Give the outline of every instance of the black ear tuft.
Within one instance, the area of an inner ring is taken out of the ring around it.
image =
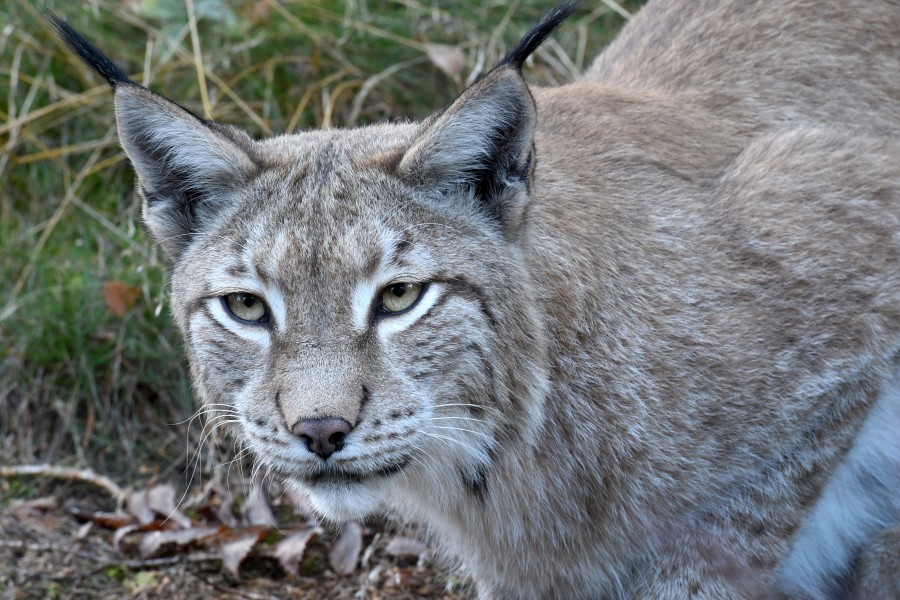
[[[108,82],[114,89],[118,83],[132,83],[128,76],[102,52],[88,41],[77,31],[66,22],[51,11],[44,9],[43,15],[47,23],[61,41],[85,63]]]
[[[497,67],[508,65],[520,71],[524,62],[530,54],[534,52],[562,21],[569,17],[581,5],[577,0],[559,4],[548,13],[530,30],[523,36],[514,48],[498,63]]]

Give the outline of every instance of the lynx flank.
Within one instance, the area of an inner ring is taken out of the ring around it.
[[[520,72],[524,60],[573,9],[566,4],[549,13],[498,65],[445,110],[420,123],[389,124],[253,140],[245,132],[199,118],[136,83],[56,16],[47,17],[70,48],[112,84],[120,141],[137,171],[147,225],[172,262],[172,302],[201,401],[239,413],[238,433],[268,470],[308,491],[315,508],[328,520],[358,519],[381,511],[421,525],[437,546],[472,572],[481,598],[896,598],[900,559],[900,4],[895,0],[651,0],[577,82],[552,89],[528,88]]]

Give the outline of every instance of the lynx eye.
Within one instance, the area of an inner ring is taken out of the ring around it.
[[[399,313],[408,309],[414,305],[421,295],[424,285],[419,283],[404,282],[392,284],[383,290],[381,297],[381,303],[380,307],[382,314],[386,314]]]
[[[254,323],[266,323],[269,319],[269,313],[264,303],[260,298],[244,292],[232,293],[222,297],[223,303],[230,314],[239,320]]]

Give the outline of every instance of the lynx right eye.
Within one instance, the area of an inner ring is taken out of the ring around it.
[[[381,314],[395,314],[403,312],[409,309],[417,302],[421,295],[424,287],[421,283],[403,282],[394,284],[389,286],[382,292],[380,310]]]
[[[259,298],[253,295],[242,292],[232,293],[222,297],[222,302],[230,314],[238,320],[254,324],[260,324],[268,322],[269,318],[269,313],[263,301]]]

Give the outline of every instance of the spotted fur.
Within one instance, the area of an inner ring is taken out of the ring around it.
[[[76,51],[114,84],[119,136],[139,175],[146,223],[172,261],[172,310],[184,336],[198,397],[237,412],[237,432],[265,467],[305,490],[323,517],[345,521],[381,511],[422,525],[435,544],[473,573],[481,598],[708,599],[872,597],[898,589],[900,494],[900,7],[895,0],[651,0],[578,81],[558,88],[528,88],[519,71],[523,60],[572,7],[550,14],[504,61],[445,110],[421,123],[396,123],[251,140],[244,132],[203,120],[130,81],[70,29],[60,29]],[[325,460],[293,428],[306,419],[338,419],[353,427]],[[232,318],[222,298],[240,291],[267,302],[269,321],[248,324]],[[400,281],[423,284],[418,302],[394,315],[378,308],[382,292]]]

